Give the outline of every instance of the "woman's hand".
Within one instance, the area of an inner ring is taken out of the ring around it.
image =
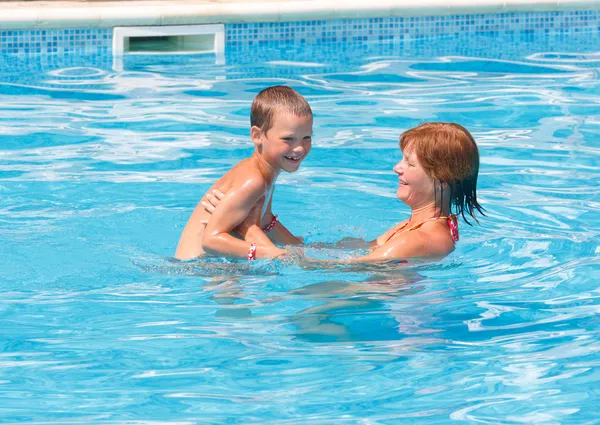
[[[245,239],[250,228],[255,225],[261,228],[261,215],[265,200],[263,196],[252,209],[242,223],[239,224],[233,231]],[[205,200],[201,201],[201,204],[208,213],[212,214],[225,195],[223,192],[215,189],[205,196]],[[201,220],[200,223],[206,225],[209,220]]]
[[[215,188],[212,192],[206,195],[206,200],[201,201],[200,203],[208,213],[212,214],[215,210],[217,206],[223,198],[225,194]],[[200,223],[206,225],[208,224],[208,220],[201,220]]]

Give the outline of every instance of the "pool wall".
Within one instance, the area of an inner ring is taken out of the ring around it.
[[[225,39],[227,48],[241,49],[283,42],[305,44],[316,44],[332,42],[356,43],[375,42],[401,43],[433,36],[496,33],[501,36],[543,31],[566,34],[591,30],[597,31],[600,26],[600,9],[558,11],[485,13],[446,15],[377,17],[350,19],[334,19],[304,20],[289,22],[256,22],[230,23],[225,25]],[[113,28],[71,28],[67,29],[0,29],[0,53],[5,55],[36,56],[49,54],[68,55],[111,54],[112,48]]]

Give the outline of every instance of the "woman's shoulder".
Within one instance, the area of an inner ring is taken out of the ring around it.
[[[421,240],[430,255],[447,255],[453,251],[455,247],[455,243],[452,236],[446,220],[434,220],[436,221],[427,222],[414,232]]]
[[[404,221],[397,223],[382,234],[376,239],[377,246],[381,246],[390,240],[390,239],[393,235],[404,227],[405,227],[408,221],[409,220],[404,220]]]
[[[385,244],[388,248],[393,256],[404,257],[443,257],[454,251],[454,244],[447,225],[443,220],[437,220],[436,221],[428,222],[416,229],[399,234]]]

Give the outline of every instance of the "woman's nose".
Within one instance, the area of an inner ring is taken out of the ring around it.
[[[402,171],[401,162],[399,162],[393,167],[393,171],[398,174],[401,174],[403,170]]]

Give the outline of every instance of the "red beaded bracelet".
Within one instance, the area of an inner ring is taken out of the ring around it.
[[[257,245],[256,243],[252,243],[250,246],[250,247],[247,258],[248,258],[248,261],[252,261],[256,259],[256,253]]]
[[[273,229],[275,226],[277,222],[277,215],[274,215],[271,221],[267,226],[263,228],[263,231],[266,233]]]

